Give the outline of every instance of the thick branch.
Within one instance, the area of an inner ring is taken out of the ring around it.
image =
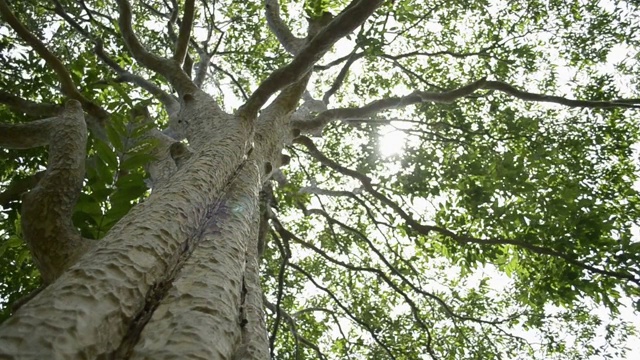
[[[195,12],[194,0],[186,0],[185,5],[184,14],[181,23],[174,56],[174,60],[181,64],[185,61],[185,56],[186,56],[190,38],[191,30],[193,24]]]
[[[207,77],[210,63],[212,58],[207,54],[201,51],[200,56],[200,61],[198,62],[198,66],[194,82],[198,88],[202,88],[202,86]]]
[[[265,115],[268,113],[277,113],[283,115],[293,113],[297,106],[307,86],[311,73],[310,71],[309,73],[298,81],[288,86],[280,92],[274,100],[264,111]],[[264,117],[261,113],[260,120]]]
[[[70,100],[66,104],[64,113],[57,119],[44,120],[42,127],[47,129],[49,152],[48,166],[45,174],[36,187],[23,197],[22,212],[22,223],[25,241],[29,247],[45,283],[50,283],[75,262],[91,246],[81,236],[71,221],[73,210],[81,190],[85,173],[86,147],[87,130],[81,105],[78,101]]]
[[[362,107],[356,108],[347,108],[331,109],[321,113],[313,119],[306,121],[303,120],[294,122],[294,127],[307,132],[314,132],[325,127],[330,122],[334,120],[354,118],[355,117],[361,118],[374,115],[381,111],[394,108],[399,108],[427,101],[435,102],[448,103],[452,102],[458,98],[471,94],[486,80],[482,79],[480,80],[455,90],[441,93],[415,92],[409,95],[401,97],[391,97],[374,101]]]
[[[125,44],[127,48],[136,60],[149,69],[163,76],[182,94],[195,92],[198,89],[188,76],[182,69],[179,63],[156,55],[149,52],[140,42],[134,32],[132,25],[132,16],[130,4],[128,0],[117,0],[119,8],[119,24]]]
[[[82,95],[76,88],[70,74],[63,63],[47,48],[45,44],[41,41],[24,26],[13,13],[5,0],[0,0],[0,13],[2,17],[24,41],[28,43],[45,61],[57,75],[61,85],[62,93],[72,99],[78,100],[85,108],[87,112],[97,117],[100,121],[104,121],[108,117],[108,113],[103,109]]]
[[[458,99],[469,96],[478,90],[497,90],[522,100],[526,101],[555,103],[569,107],[592,108],[640,108],[640,100],[632,99],[623,99],[611,101],[597,101],[575,100],[562,97],[525,92],[505,83],[497,81],[488,81],[484,78],[480,79],[460,88],[443,92],[437,92],[417,91],[409,95],[401,97],[391,97],[374,101],[361,107],[332,109],[322,112],[312,119],[295,121],[293,126],[308,133],[316,133],[332,121],[354,118],[365,118],[376,114],[381,111],[396,108],[400,108],[415,104],[428,102],[437,103],[451,103]]]
[[[262,107],[274,93],[304,76],[311,68],[331,47],[337,41],[350,33],[360,25],[382,4],[383,0],[354,1],[349,6],[315,36],[308,43],[288,65],[273,72],[256,90],[245,104],[239,109],[240,114],[248,118],[253,118]]]
[[[117,0],[119,8],[119,24],[125,44],[135,59],[139,61],[144,66],[154,71],[159,72],[165,69],[167,63],[166,59],[160,57],[147,51],[145,47],[140,42],[134,32],[132,25],[132,14],[130,4],[128,0]]]
[[[49,144],[51,127],[58,119],[58,117],[54,117],[27,123],[15,124],[10,124],[0,123],[0,146],[11,149],[28,149]]]
[[[24,99],[12,94],[0,90],[0,103],[4,104],[9,107],[12,111],[34,117],[40,117],[38,118],[55,116],[60,112],[63,107],[55,104],[44,104]]]
[[[280,17],[280,6],[278,0],[265,0],[266,17],[269,27],[276,37],[286,50],[293,55],[296,55],[304,45],[304,39],[298,38],[293,35],[288,27]]]

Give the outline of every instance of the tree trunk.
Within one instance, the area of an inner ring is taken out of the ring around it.
[[[114,228],[73,266],[21,308],[0,329],[0,359],[99,359],[117,358],[158,359],[193,358],[222,359],[268,359],[268,346],[262,308],[262,296],[258,279],[257,233],[258,229],[258,195],[263,177],[263,162],[282,147],[282,139],[272,138],[281,134],[274,132],[251,147],[254,121],[217,112],[212,117],[210,97],[200,92],[183,106],[183,118],[199,129],[190,141],[193,154],[161,187],[155,189],[145,201],[132,209]]]
[[[258,200],[262,183],[283,163],[282,150],[300,131],[292,128],[294,112],[307,84],[312,64],[339,39],[362,23],[382,1],[376,1],[351,7],[349,14],[341,16],[346,23],[309,30],[311,35],[324,30],[325,36],[311,37],[298,59],[268,78],[234,115],[223,112],[212,97],[196,87],[175,63],[146,56],[133,36],[124,39],[138,60],[169,78],[181,96],[179,113],[174,113],[178,102],[170,98],[169,125],[175,137],[188,139],[189,149],[175,141],[163,143],[158,153],[170,154],[176,165],[148,166],[151,177],[157,177],[152,194],[122,218],[103,239],[81,256],[74,265],[51,277],[51,283],[0,327],[0,359],[269,359],[269,350],[259,277],[258,239],[260,216]],[[130,33],[130,8],[127,1],[120,1],[120,25],[124,32]],[[269,105],[262,107],[277,91],[281,91]]]

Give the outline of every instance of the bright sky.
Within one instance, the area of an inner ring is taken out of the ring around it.
[[[393,122],[389,125],[379,127],[380,141],[379,151],[381,156],[386,157],[394,155],[402,155],[404,145],[407,140],[407,134],[401,130],[411,126],[401,122]],[[616,74],[614,66],[620,60],[633,57],[630,49],[621,45],[612,48],[606,63],[600,66],[600,71],[608,73]],[[616,318],[632,322],[640,332],[640,315],[634,311],[631,298],[624,298],[621,302],[626,305],[620,308],[620,314]],[[599,329],[600,336],[595,340],[594,346],[604,344],[605,325],[611,318],[608,310],[602,306],[593,305],[595,314],[605,323]],[[492,284],[497,290],[511,281],[506,275],[498,272],[489,265],[481,272],[493,278]],[[624,359],[640,359],[640,333],[627,339],[626,345],[630,350]],[[616,84],[624,95],[633,93],[633,80],[629,76],[623,77],[617,75]],[[336,48],[336,53],[332,55],[331,59],[347,55],[353,50],[353,42],[343,38]],[[569,84],[576,74],[567,66],[559,70],[559,84]],[[535,342],[536,336],[535,332],[522,330],[514,333]],[[561,96],[572,91],[568,85],[559,89]],[[356,79],[360,71],[357,66],[352,66],[350,71]],[[412,89],[399,88],[396,94],[401,95],[410,93]],[[556,108],[562,107],[554,104],[545,105]],[[566,333],[567,339],[571,338],[572,334]],[[423,211],[429,211],[426,203]],[[586,78],[582,80],[586,83],[590,80]],[[408,311],[408,309],[398,309],[398,311]],[[593,360],[600,359],[593,356]],[[348,327],[347,323],[342,325]],[[311,293],[316,292],[310,289]]]

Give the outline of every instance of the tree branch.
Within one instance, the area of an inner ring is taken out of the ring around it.
[[[54,104],[44,104],[24,99],[18,96],[0,90],[0,103],[4,104],[16,113],[26,114],[28,116],[39,118],[57,116],[63,108],[62,106]]]
[[[134,32],[132,25],[132,14],[130,4],[128,0],[117,0],[119,11],[119,17],[118,21],[125,44],[133,56],[137,60],[144,66],[154,71],[158,72],[165,69],[167,60],[147,51],[145,47],[140,42]]]
[[[267,118],[280,117],[293,113],[307,86],[311,73],[310,72],[296,82],[283,89],[268,107],[263,110],[264,116],[261,112],[259,119],[262,120],[266,118],[272,123],[278,119],[269,119]]]
[[[61,85],[62,93],[72,99],[78,100],[85,107],[86,111],[97,118],[101,122],[105,121],[110,116],[105,110],[82,95],[77,89],[72,79],[70,74],[60,59],[51,52],[42,41],[41,41],[24,26],[13,13],[5,0],[0,0],[0,13],[2,17],[20,37],[36,51],[45,61],[57,75]]]
[[[276,303],[276,307],[279,308],[282,306],[282,299],[284,295],[285,276],[287,265],[291,256],[289,249],[281,243],[289,240],[284,237],[282,242],[277,236],[273,238],[280,252],[280,256],[281,260],[278,272],[277,280]],[[278,312],[273,323],[273,327],[269,338],[269,342],[271,353],[271,358],[275,358],[274,354],[275,346],[274,346],[279,328],[281,318]]]
[[[58,117],[54,117],[21,124],[12,124],[0,123],[0,146],[10,149],[29,149],[35,147],[44,146],[48,144],[50,140],[50,133],[52,124],[58,120]]]
[[[211,66],[218,71],[219,71],[223,73],[229,77],[233,83],[234,83],[241,93],[246,102],[249,98],[247,94],[242,86],[235,76],[228,71],[215,64],[211,64]]]
[[[323,112],[311,120],[303,120],[295,121],[293,125],[294,127],[307,132],[315,132],[322,129],[330,122],[334,120],[347,119],[357,117],[361,118],[374,115],[381,111],[394,108],[399,108],[427,101],[446,103],[450,103],[460,97],[468,95],[474,92],[486,80],[482,79],[478,81],[457,89],[441,93],[415,92],[409,95],[401,97],[391,97],[374,101],[362,107],[356,108],[347,108],[331,109]]]
[[[328,104],[329,100],[342,85],[348,74],[350,68],[353,63],[359,58],[355,52],[352,53],[334,81],[331,87],[324,95],[322,100],[324,104]]]
[[[122,34],[125,45],[135,59],[149,69],[164,77],[177,89],[180,94],[193,93],[198,89],[186,73],[183,70],[178,62],[170,60],[148,52],[145,47],[141,44],[134,32],[132,25],[132,16],[130,4],[128,0],[117,0],[120,15],[118,21]]]
[[[117,80],[131,83],[140,87],[148,92],[161,102],[170,116],[178,113],[180,108],[180,104],[174,96],[164,91],[160,87],[144,78],[128,71],[123,68],[107,55],[104,51],[102,41],[95,42],[95,51],[97,55],[102,61],[113,69],[119,76]]]
[[[399,205],[375,189],[370,178],[354,170],[349,169],[338,164],[324,155],[315,145],[310,139],[304,136],[299,136],[293,142],[304,145],[309,151],[311,155],[323,164],[336,171],[359,180],[365,189],[375,198],[392,209],[415,231],[427,237],[432,231],[449,238],[461,245],[469,243],[473,243],[481,245],[511,245],[525,249],[535,254],[551,256],[565,260],[568,263],[593,273],[604,275],[626,280],[640,286],[640,279],[628,273],[597,268],[576,259],[572,255],[563,253],[544,246],[536,245],[522,240],[493,238],[489,239],[480,239],[457,234],[450,230],[438,226],[424,225],[414,219]]]
[[[487,81],[483,84],[482,89],[500,91],[517,98],[526,101],[555,103],[569,107],[586,108],[597,108],[601,109],[612,108],[631,108],[640,109],[640,99],[622,99],[610,101],[594,101],[569,99],[558,96],[548,95],[532,93],[519,90],[512,86],[503,82],[497,81]]]
[[[60,276],[62,272],[75,263],[78,258],[89,249],[90,244],[83,239],[71,221],[73,210],[82,188],[85,172],[87,130],[81,105],[77,100],[69,100],[62,115],[57,118],[49,119],[39,122],[41,130],[45,130],[49,149],[48,165],[45,174],[36,187],[23,197],[22,212],[22,223],[25,240],[41,273],[44,283],[50,283]],[[38,145],[45,145],[39,142]]]
[[[207,54],[203,52],[200,52],[200,61],[198,62],[198,66],[194,82],[197,87],[202,88],[202,86],[207,77],[210,64],[212,58]]]
[[[219,38],[214,50],[209,53],[207,49],[208,45],[207,43],[211,34],[210,30],[208,40],[204,43],[202,47],[192,40],[191,42],[195,48],[200,58],[197,71],[194,82],[198,88],[201,88],[208,74],[209,68],[211,64],[211,59],[212,55],[216,52],[222,41],[224,37],[224,32]],[[238,85],[237,81],[231,76],[232,80]],[[241,90],[246,100],[246,95],[242,89]]]
[[[319,209],[310,209],[302,208],[304,215],[308,216],[311,214],[318,214],[325,218],[329,224],[335,224],[347,231],[354,234],[366,243],[369,247],[378,257],[391,273],[401,279],[403,284],[405,284],[415,292],[433,300],[443,308],[448,317],[454,320],[467,321],[492,325],[498,325],[512,318],[491,320],[486,320],[457,314],[443,299],[433,293],[424,290],[413,283],[399,270],[392,264],[388,260],[382,252],[378,250],[370,239],[357,229],[350,226],[330,216],[326,211]],[[372,272],[386,283],[404,298],[407,303],[414,309],[414,314],[418,312],[418,307],[400,287],[392,281],[393,280],[382,271],[375,268],[354,266],[332,258],[328,256],[325,252],[309,243],[303,242],[305,247],[310,248],[329,261],[333,263],[344,267],[351,270]],[[426,324],[420,319],[416,317],[416,321],[426,330]],[[296,242],[302,242],[299,238]]]
[[[572,256],[547,247],[536,245],[525,241],[514,239],[503,239],[499,238],[481,239],[471,237],[457,234],[447,229],[436,227],[431,227],[433,231],[439,233],[452,239],[461,245],[469,243],[473,243],[481,245],[511,245],[528,250],[533,253],[551,256],[565,260],[568,263],[585,270],[602,275],[613,277],[630,281],[640,287],[640,279],[631,274],[617,271],[611,271],[594,267],[576,259]],[[428,226],[421,225],[424,229]]]
[[[194,17],[195,13],[194,0],[185,0],[185,6],[184,13],[180,27],[178,38],[177,40],[175,53],[173,59],[180,64],[184,62],[188,47],[190,39],[191,30],[193,25]]]
[[[342,311],[357,324],[366,330],[372,338],[386,353],[389,358],[395,360],[396,358],[390,348],[384,343],[379,335],[378,329],[374,328],[370,323],[363,320],[354,315],[352,310],[342,303],[334,293],[329,289],[319,284],[313,276],[308,272],[296,264],[292,263],[289,266],[302,274],[317,288],[327,294]]]
[[[341,120],[353,118],[363,118],[375,115],[381,111],[396,108],[400,108],[415,104],[428,102],[437,103],[451,103],[460,98],[469,96],[478,90],[496,90],[525,101],[555,103],[569,107],[586,108],[598,108],[602,109],[613,108],[629,108],[640,109],[640,99],[622,99],[611,101],[593,101],[568,99],[563,97],[531,93],[519,90],[512,86],[498,81],[487,81],[485,77],[457,89],[441,92],[416,91],[409,95],[401,97],[393,97],[377,100],[358,108],[341,108],[324,111],[311,120],[298,120],[293,123],[294,127],[308,133],[317,133],[333,120]]]
[[[368,55],[379,57],[390,60],[398,60],[409,57],[421,56],[432,57],[447,55],[456,58],[465,58],[474,56],[481,57],[492,57],[485,52],[492,47],[488,47],[476,52],[463,53],[459,53],[447,50],[432,52],[428,52],[414,51],[397,55],[381,54]],[[361,59],[367,55],[365,52],[360,52],[347,55],[334,60],[327,64],[323,65],[314,65],[314,71],[323,71],[331,68],[353,58],[355,60]],[[509,61],[497,59],[498,60],[507,62]]]
[[[142,88],[158,99],[166,108],[167,113],[171,114],[175,114],[179,111],[180,105],[176,98],[162,90],[161,88],[149,81],[124,69],[116,62],[112,58],[108,56],[104,50],[103,42],[99,39],[97,39],[86,30],[66,12],[59,0],[54,0],[55,8],[55,12],[80,34],[95,45],[95,53],[103,62],[114,70],[119,76],[118,80],[128,82],[136,85]]]
[[[304,46],[305,40],[294,36],[289,29],[280,16],[280,7],[279,0],[265,0],[265,12],[268,26],[285,49],[287,51],[293,55],[297,55],[302,47]]]
[[[337,41],[350,33],[361,24],[382,4],[383,0],[376,0],[360,1],[354,0],[351,4],[315,36],[307,44],[289,64],[273,72],[255,91],[244,105],[238,111],[240,115],[249,118],[253,118],[261,108],[275,92],[303,77],[311,68],[331,47]]]
[[[296,323],[294,317],[290,315],[285,311],[281,308],[270,302],[268,300],[265,295],[263,298],[263,302],[266,308],[278,316],[282,317],[289,324],[289,328],[294,338],[296,347],[296,353],[299,353],[298,348],[298,341],[302,344],[311,349],[314,350],[320,359],[327,359],[327,358],[314,343],[302,336],[297,333],[296,327]],[[336,323],[339,327],[339,324],[336,320]]]
[[[313,70],[316,71],[322,71],[327,70],[344,62],[350,59],[354,59],[354,61],[359,59],[365,56],[365,52],[362,52],[358,53],[352,53],[341,57],[332,61],[327,64],[323,65],[314,65]]]

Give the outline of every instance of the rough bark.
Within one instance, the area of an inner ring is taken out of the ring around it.
[[[255,161],[247,161],[226,191],[226,196],[210,210],[193,249],[183,249],[190,256],[176,265],[177,272],[169,290],[156,309],[140,335],[140,340],[133,349],[131,359],[175,359],[179,358],[230,359],[241,340],[241,328],[247,327],[245,298],[247,290],[243,273],[249,260],[246,256],[249,247],[255,246],[257,214],[257,194],[259,187],[259,174]]]
[[[57,278],[89,249],[90,243],[83,239],[72,223],[71,216],[83,183],[85,168],[87,130],[81,106],[78,101],[70,100],[60,116],[24,124],[0,124],[0,145],[11,148],[24,149],[47,145],[49,149],[48,167],[35,187],[22,197],[22,223],[24,239],[32,254],[35,263],[39,269],[45,284],[50,283]]]
[[[152,131],[148,135],[161,141],[154,155],[159,159],[148,166],[154,187],[151,195],[119,221],[105,237],[79,259],[73,258],[64,268],[74,264],[18,311],[0,327],[0,359],[165,359],[188,358],[224,359],[269,359],[269,351],[259,274],[258,230],[259,226],[258,194],[264,180],[283,163],[282,149],[300,133],[291,127],[291,119],[307,84],[313,64],[338,40],[361,24],[383,1],[355,1],[334,19],[311,22],[307,39],[296,39],[295,59],[287,66],[274,72],[234,115],[224,113],[210,96],[198,89],[201,79],[193,83],[180,64],[188,59],[186,49],[194,1],[188,1],[173,59],[165,58],[149,53],[133,32],[131,4],[126,0],[119,0],[119,24],[127,49],[141,65],[165,77],[180,94],[180,110],[176,112],[178,100],[115,64],[103,51],[100,41],[86,37],[95,43],[97,55],[127,81],[138,84],[160,99],[168,109],[170,130],[164,134]],[[278,12],[267,9],[270,25],[278,21]],[[258,112],[270,97],[279,92],[277,98],[257,116]],[[52,54],[41,51],[54,66],[59,62]],[[58,3],[56,12],[69,22],[64,10]],[[61,67],[58,76],[64,81],[68,75]],[[44,143],[48,134],[37,132]],[[188,145],[175,142],[186,138]],[[76,89],[69,84],[67,94]]]
[[[114,353],[128,333],[129,324],[140,316],[148,304],[154,300],[150,296],[162,293],[162,287],[172,282],[172,271],[184,258],[185,250],[193,247],[205,227],[210,209],[219,201],[232,179],[236,177],[240,166],[246,159],[251,136],[251,126],[245,121],[231,116],[212,118],[207,102],[214,100],[201,96],[185,106],[183,118],[193,124],[209,124],[203,130],[207,131],[194,138],[194,156],[161,187],[155,190],[145,202],[131,210],[94,249],[81,258],[73,267],[24,306],[0,328],[0,354],[7,359],[41,359],[104,358]],[[211,141],[203,141],[208,136]]]

